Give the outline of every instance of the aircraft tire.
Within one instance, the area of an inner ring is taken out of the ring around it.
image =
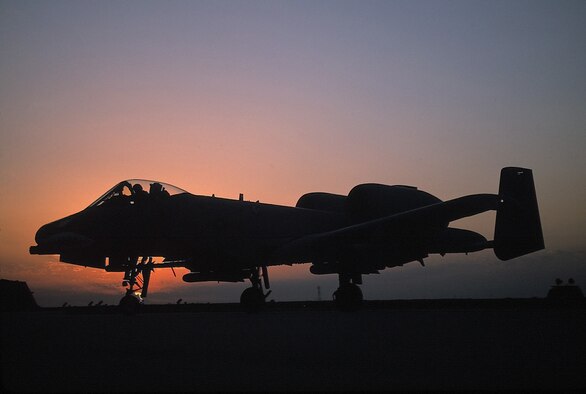
[[[130,294],[126,294],[119,302],[119,306],[122,312],[126,315],[133,315],[137,313],[140,307],[141,303],[139,299],[135,296]]]
[[[335,291],[333,295],[335,304],[339,308],[343,310],[353,310],[357,309],[361,306],[363,299],[363,295],[361,290],[359,286],[355,284],[349,283],[351,284],[345,284],[341,286]]]
[[[254,312],[260,310],[265,301],[265,298],[262,290],[254,287],[251,287],[244,290],[240,298],[240,304],[246,311],[250,312]]]

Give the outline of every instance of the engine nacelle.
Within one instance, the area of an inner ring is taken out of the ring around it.
[[[303,195],[298,201],[296,205],[297,208],[302,208],[343,213],[346,211],[346,196],[322,192],[311,192]]]
[[[440,199],[426,192],[418,190],[414,187],[408,186],[392,186],[372,183],[358,185],[353,188],[348,195],[346,202],[347,212],[349,220],[353,223],[358,223],[415,209],[424,206],[441,202]]]

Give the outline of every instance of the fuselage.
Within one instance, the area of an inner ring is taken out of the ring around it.
[[[63,262],[115,271],[123,271],[140,256],[164,257],[166,261],[182,261],[184,266],[196,272],[219,271],[237,271],[250,267],[311,262],[317,265],[345,260],[360,264],[367,272],[423,258],[438,245],[447,245],[446,239],[456,241],[456,248],[486,240],[470,234],[446,233],[447,221],[427,226],[405,227],[398,233],[378,237],[376,233],[353,238],[347,246],[337,243],[331,247],[326,244],[314,249],[307,241],[300,247],[295,241],[314,234],[323,234],[350,226],[441,202],[438,198],[412,187],[371,184],[358,185],[346,196],[324,193],[309,193],[301,197],[295,207],[284,206],[209,196],[194,195],[168,185],[170,192],[153,190],[154,183],[150,183],[151,193],[141,190],[149,181],[122,181],[85,209],[75,214],[43,226],[36,234],[37,246],[31,247],[31,254],[60,254]]]
[[[130,256],[160,256],[170,259],[185,259],[197,256],[197,264],[248,266],[262,260],[268,265],[283,263],[279,261],[271,261],[271,253],[280,246],[303,235],[333,230],[343,225],[345,218],[340,213],[197,195],[183,193],[156,200],[133,201],[129,196],[119,196],[96,206],[91,206],[78,213],[40,227],[35,238],[38,244],[36,252],[60,254],[66,262],[74,263],[77,256],[85,255],[84,265],[103,267],[106,257],[114,259]]]

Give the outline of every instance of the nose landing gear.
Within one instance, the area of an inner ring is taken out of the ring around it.
[[[125,296],[120,300],[119,305],[122,310],[125,314],[133,314],[137,312],[145,297],[147,296],[151,273],[153,269],[153,264],[152,257],[146,257],[142,257],[140,264],[138,262],[138,258],[132,259],[126,270],[122,284],[125,287],[127,287]]]

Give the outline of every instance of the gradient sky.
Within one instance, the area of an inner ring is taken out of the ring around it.
[[[36,230],[43,224],[83,209],[118,181],[129,178],[157,179],[198,194],[237,198],[240,192],[248,199],[292,206],[303,192],[324,191],[346,194],[356,183],[412,184],[445,200],[472,193],[497,192],[500,167],[512,165],[533,168],[547,249],[509,262],[499,262],[489,250],[470,256],[431,257],[425,269],[415,263],[364,278],[364,298],[517,297],[544,296],[556,277],[572,277],[586,286],[586,1],[574,1],[224,1],[0,1],[0,11],[0,278],[27,281],[42,306],[103,300],[113,304],[122,294],[120,275],[59,263],[56,256],[29,256]],[[172,302],[179,298],[192,302],[236,301],[246,284],[187,284],[162,269],[153,276],[151,302]],[[274,300],[316,299],[318,285],[323,299],[329,299],[338,282],[336,276],[311,276],[306,265],[271,269]],[[492,237],[494,213],[456,223]]]

